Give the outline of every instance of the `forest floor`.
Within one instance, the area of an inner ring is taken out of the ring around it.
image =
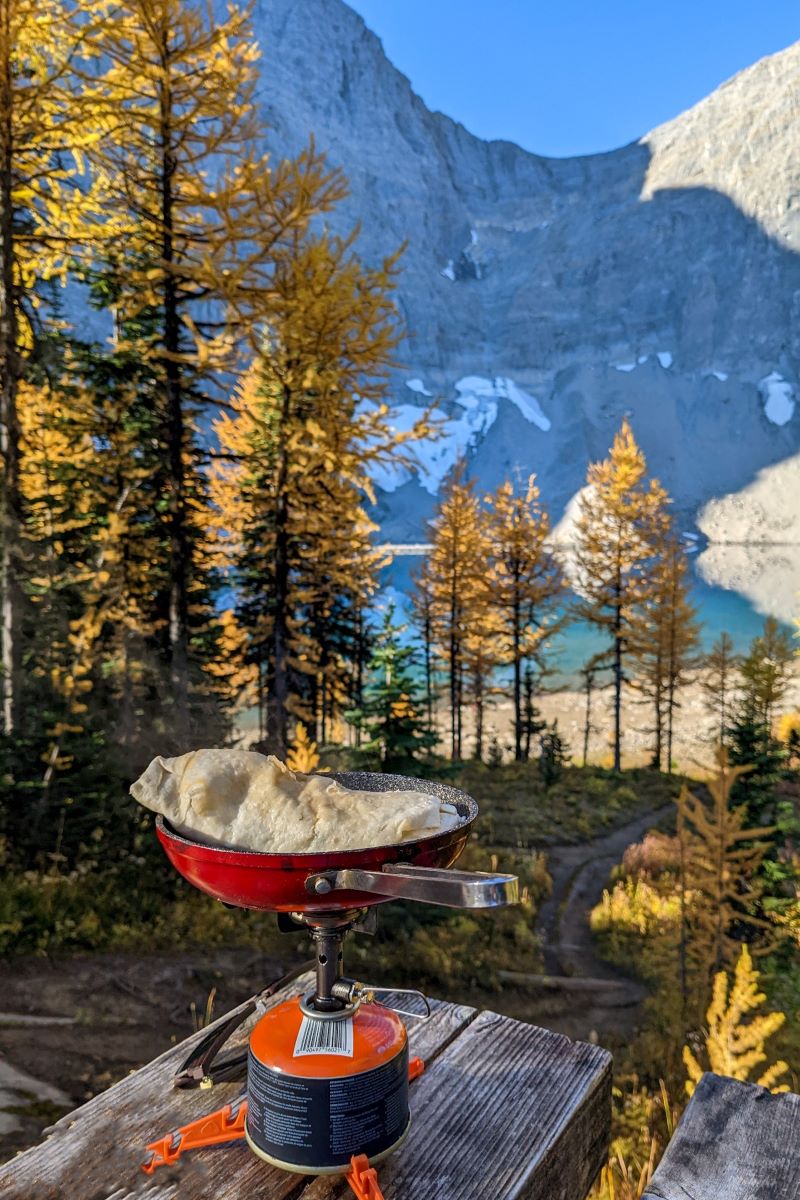
[[[80,955],[26,956],[3,963],[2,1011],[0,1015],[0,1162],[39,1140],[44,1129],[68,1111],[92,1097],[194,1031],[193,1004],[199,1017],[203,1015],[210,992],[215,987],[214,1016],[221,1015],[291,968],[249,949],[207,948],[194,952],[112,953]]]

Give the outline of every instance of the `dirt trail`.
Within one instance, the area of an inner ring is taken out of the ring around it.
[[[603,836],[577,845],[551,846],[547,852],[553,890],[538,912],[537,928],[542,940],[547,979],[532,977],[526,986],[520,980],[513,1003],[504,1005],[504,1010],[575,1038],[598,1040],[609,1045],[627,1037],[637,1024],[639,1007],[647,991],[641,983],[597,957],[589,924],[589,913],[601,898],[612,868],[620,861],[627,846],[638,841],[674,809],[671,804],[641,816]]]

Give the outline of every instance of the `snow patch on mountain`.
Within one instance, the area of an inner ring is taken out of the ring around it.
[[[455,281],[455,272],[453,259],[451,259],[441,271],[441,275],[447,278],[451,281]]]
[[[698,527],[711,542],[743,544],[748,543],[800,544],[800,509],[791,499],[800,495],[800,453],[789,458],[762,469],[748,486],[741,490],[711,500],[703,507],[697,519]]]
[[[614,364],[614,369],[621,372],[629,372],[633,371],[637,367],[637,363],[635,362]]]
[[[375,465],[371,470],[373,482],[385,492],[394,492],[415,474],[424,489],[432,496],[436,496],[443,480],[456,464],[488,431],[497,416],[497,402],[469,395],[465,404],[459,399],[465,411],[458,417],[449,416],[439,408],[431,409],[431,417],[438,427],[438,436],[408,443],[405,448],[413,461],[408,465]],[[409,432],[422,415],[422,410],[414,405],[399,404],[393,407],[390,427],[398,432]]]
[[[656,356],[662,368],[668,369],[672,366],[673,358],[671,351],[658,351]]]
[[[499,399],[506,399],[513,403],[526,419],[544,432],[551,430],[551,422],[542,409],[537,399],[518,386],[511,378],[499,376],[493,379],[477,376],[467,376],[456,382],[455,387],[459,394],[458,403],[470,409],[475,404],[488,404]]]
[[[543,432],[550,431],[551,423],[536,398],[517,385],[511,378],[498,376],[494,378],[470,375],[460,379],[454,384],[456,412],[448,414],[438,407],[431,409],[431,417],[438,427],[438,436],[409,443],[404,447],[413,461],[407,465],[377,464],[370,469],[373,481],[383,492],[394,492],[415,475],[430,496],[436,496],[443,481],[461,457],[477,447],[496,421],[500,400],[507,400],[519,410],[527,421]],[[400,403],[393,406],[389,427],[399,433],[408,433],[423,414],[417,405]],[[431,395],[420,378],[404,381],[411,391],[424,396]]]
[[[707,584],[743,595],[760,614],[773,617],[791,626],[797,614],[797,596],[800,591],[800,563],[795,546],[767,545],[711,544],[702,551],[696,562],[697,573]]]
[[[776,370],[760,381],[759,386],[763,401],[765,414],[772,423],[779,426],[785,425],[792,417],[795,409],[794,390],[792,385],[781,376]]]

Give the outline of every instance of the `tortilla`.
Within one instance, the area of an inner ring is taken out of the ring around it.
[[[272,853],[314,853],[381,846],[431,836],[458,823],[458,815],[453,805],[444,805],[435,795],[413,791],[372,792],[348,789],[326,775],[295,773],[274,757],[235,749],[200,749],[175,758],[156,757],[129,791],[145,807],[162,814],[178,832],[211,844]]]

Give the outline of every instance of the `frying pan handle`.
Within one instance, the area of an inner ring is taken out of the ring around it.
[[[309,877],[306,882],[307,890],[318,895],[341,890],[368,892],[388,897],[431,903],[449,907],[478,909],[504,906],[518,902],[518,878],[512,875],[433,868],[396,863],[384,865],[381,871],[376,871],[353,868],[318,873]]]

